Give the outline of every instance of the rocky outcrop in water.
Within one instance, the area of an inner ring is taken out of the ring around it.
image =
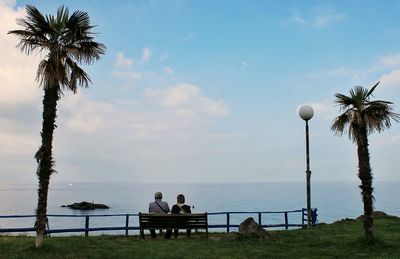
[[[88,202],[84,201],[83,202],[75,203],[68,205],[63,205],[60,207],[68,207],[75,210],[86,210],[103,209],[107,209],[110,207],[104,204],[100,204],[92,202]]]

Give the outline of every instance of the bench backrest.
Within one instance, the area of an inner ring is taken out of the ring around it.
[[[141,229],[149,229],[153,228],[157,229],[168,228],[179,229],[202,228],[208,228],[208,224],[207,213],[178,214],[165,214],[143,213],[139,213],[139,224]]]

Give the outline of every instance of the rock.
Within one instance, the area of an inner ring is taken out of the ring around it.
[[[373,218],[398,218],[395,216],[386,214],[385,212],[381,211],[373,211]],[[357,217],[357,220],[363,220],[364,216],[365,215],[359,215],[361,216]]]
[[[63,205],[60,207],[68,207],[72,209],[79,210],[86,210],[103,209],[107,209],[110,207],[104,204],[98,204],[93,202],[89,202],[83,201],[84,202],[75,203],[68,205]]]
[[[258,237],[260,240],[268,238],[268,236],[267,231],[260,227],[251,216],[245,220],[239,225],[239,237]]]

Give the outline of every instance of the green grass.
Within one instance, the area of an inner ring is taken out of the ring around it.
[[[25,236],[0,236],[0,258],[268,258],[355,258],[359,257],[378,258],[400,258],[400,218],[381,218],[375,220],[375,231],[376,239],[374,243],[367,243],[363,237],[362,222],[354,220],[345,220],[327,225],[320,225],[307,229],[284,231],[276,231],[270,232],[270,238],[261,241],[257,238],[243,239],[231,239],[232,235],[217,233],[210,233],[208,238],[204,235],[196,235],[190,239],[183,237],[177,240],[152,239],[138,240],[138,236],[94,236],[88,237],[78,236],[46,238],[44,246],[40,249],[34,248],[34,238]]]

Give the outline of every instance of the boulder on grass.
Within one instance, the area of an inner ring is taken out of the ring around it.
[[[259,226],[252,217],[249,217],[241,223],[240,222],[239,229],[239,237],[258,237],[260,240],[268,238],[268,234],[266,230]]]
[[[384,213],[386,212],[380,211],[373,211],[373,218],[377,219],[378,218],[398,218],[395,216],[391,215]],[[364,219],[364,215],[360,215],[358,218],[357,216],[357,220],[362,220]]]

